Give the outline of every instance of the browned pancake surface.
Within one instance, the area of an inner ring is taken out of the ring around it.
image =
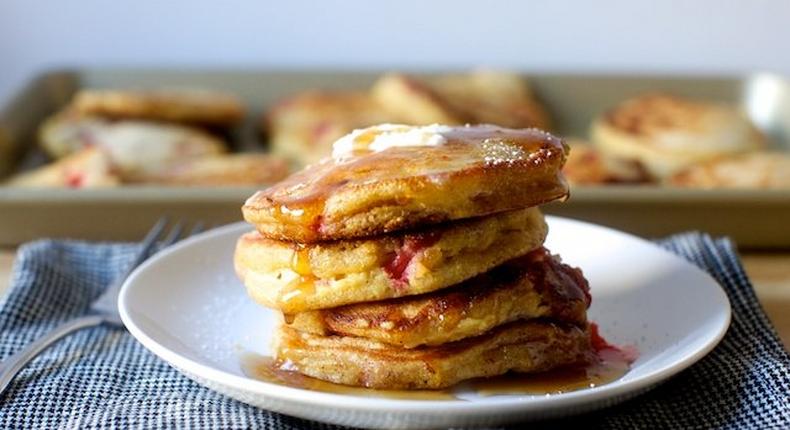
[[[520,319],[547,318],[580,325],[586,323],[586,310],[589,303],[589,287],[580,270],[561,263],[558,257],[550,255],[544,247],[466,281],[452,288],[412,297],[343,306],[336,308],[300,313],[286,317],[290,327],[315,334],[358,336],[408,348],[424,345],[437,345],[479,335],[497,326]]]
[[[305,243],[370,236],[430,224],[484,215],[514,209],[534,206],[567,196],[568,189],[560,171],[566,157],[566,148],[561,139],[536,129],[507,129],[491,126],[456,127],[443,133],[446,143],[438,146],[412,146],[396,147],[337,160],[330,158],[293,175],[288,179],[249,198],[243,207],[244,217],[266,237]]]

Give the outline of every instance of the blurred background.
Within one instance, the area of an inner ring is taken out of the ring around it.
[[[573,149],[563,172],[575,190],[569,203],[548,207],[547,212],[608,225],[651,238],[693,229],[734,237],[742,247],[790,248],[790,231],[776,226],[790,215],[787,193],[790,183],[790,60],[785,43],[790,39],[790,1],[531,1],[306,1],[268,2],[122,1],[78,0],[66,2],[0,0],[0,244],[16,244],[39,237],[81,237],[91,239],[135,239],[163,213],[228,223],[239,219],[239,204],[252,193],[330,154],[333,142],[350,131],[379,123],[428,124],[489,123],[511,128],[538,127],[566,138]],[[96,217],[114,222],[82,222]]]
[[[363,68],[454,69],[483,65],[530,71],[616,71],[620,72],[739,73],[757,70],[790,73],[790,60],[786,44],[790,37],[790,2],[779,0],[737,1],[708,0],[692,2],[685,1],[637,2],[624,0],[578,1],[434,1],[402,0],[397,2],[292,0],[285,2],[257,2],[246,0],[227,0],[222,2],[73,0],[66,3],[40,0],[2,0],[0,10],[0,101],[4,101],[25,81],[43,70],[73,66],[164,67],[274,67]]]

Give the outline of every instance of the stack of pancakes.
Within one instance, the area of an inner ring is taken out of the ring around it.
[[[254,300],[285,315],[273,345],[277,361],[286,369],[335,383],[385,389],[437,389],[471,378],[499,375],[509,371],[534,372],[585,361],[591,349],[586,310],[590,301],[588,286],[580,271],[563,264],[543,247],[548,228],[537,205],[566,197],[569,190],[560,172],[568,151],[562,140],[536,129],[508,129],[491,126],[435,126],[417,127],[382,125],[352,132],[335,143],[332,156],[249,198],[243,208],[244,216],[257,230],[240,237],[235,254],[236,270]]]

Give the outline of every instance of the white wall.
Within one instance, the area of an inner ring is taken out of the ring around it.
[[[119,66],[265,67],[269,66],[445,68],[484,65],[546,71],[589,70],[708,72],[776,71],[790,74],[790,0],[737,1],[714,0],[650,2],[634,0],[558,1],[455,1],[403,0],[384,2],[370,0],[328,1],[284,0],[269,2],[246,0],[187,1],[25,0],[0,0],[0,102],[38,71],[70,65]]]

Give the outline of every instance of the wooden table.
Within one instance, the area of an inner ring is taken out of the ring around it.
[[[780,253],[751,253],[743,255],[742,259],[747,272],[755,287],[758,296],[769,317],[778,331],[786,349],[790,349],[790,251]],[[0,249],[0,298],[4,295],[9,285],[14,255],[14,249]]]

